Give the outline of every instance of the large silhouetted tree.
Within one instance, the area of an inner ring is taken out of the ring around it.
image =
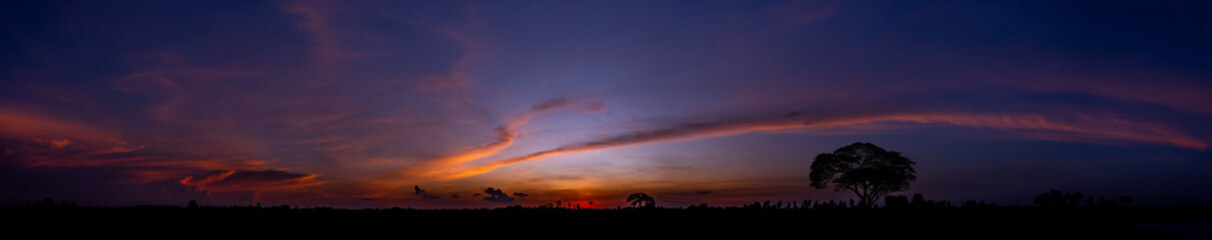
[[[633,206],[631,207],[642,208],[655,208],[655,202],[653,198],[645,193],[633,193],[627,198],[627,202]]]
[[[914,167],[916,163],[894,151],[888,151],[870,143],[855,143],[836,150],[832,153],[824,153],[817,156],[811,166],[810,176],[811,186],[819,189],[828,187],[830,183],[834,184],[835,191],[849,190],[857,195],[860,199],[859,206],[870,208],[874,206],[877,199],[890,193],[908,189],[909,185],[916,180]]]

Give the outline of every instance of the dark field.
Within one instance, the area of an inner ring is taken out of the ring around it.
[[[342,231],[359,229],[372,232],[404,229],[434,231],[438,229],[472,229],[481,234],[483,230],[508,231],[523,229],[550,231],[592,230],[598,234],[662,233],[689,236],[710,236],[714,234],[744,234],[770,237],[789,236],[829,236],[866,239],[909,236],[982,239],[993,238],[1047,239],[1064,238],[1090,239],[1103,238],[1126,239],[1208,239],[1211,230],[1212,208],[1189,206],[1148,206],[1097,208],[990,207],[983,208],[875,209],[756,209],[752,208],[630,209],[584,210],[516,207],[492,209],[426,210],[412,209],[355,209],[268,207],[211,207],[187,208],[171,206],[143,206],[123,208],[26,207],[2,209],[6,219],[27,219],[16,223],[16,229],[34,229],[47,226],[71,226],[94,227],[117,234],[133,226],[150,226],[160,230],[204,229],[221,232],[260,231],[279,229],[305,229],[315,231]]]

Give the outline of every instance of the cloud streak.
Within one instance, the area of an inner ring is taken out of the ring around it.
[[[262,191],[283,190],[289,190],[322,185],[324,182],[316,180],[317,174],[309,174],[291,173],[279,170],[265,170],[263,171],[213,171],[206,174],[186,176],[178,182],[184,186],[190,187],[194,190],[204,192]]]
[[[75,139],[89,141],[108,141],[119,138],[116,132],[92,126],[88,124],[71,121],[29,113],[12,108],[0,107],[0,137],[20,139],[47,138]]]
[[[413,177],[430,178],[446,174],[463,164],[493,155],[512,145],[518,137],[519,129],[536,117],[557,110],[573,108],[578,108],[587,111],[600,111],[605,105],[596,99],[571,99],[567,97],[559,97],[542,102],[531,107],[525,112],[498,127],[495,131],[496,139],[491,142],[448,156],[427,162],[419,166],[407,168],[396,172],[392,178],[405,177]]]
[[[1044,140],[1086,142],[1098,142],[1112,140],[1171,145],[1176,147],[1202,150],[1208,148],[1206,143],[1170,128],[1154,124],[1114,119],[1099,119],[1085,115],[1051,117],[1035,114],[966,114],[958,113],[940,114],[924,113],[854,116],[829,118],[815,117],[796,112],[767,119],[745,119],[722,121],[682,123],[665,127],[634,131],[589,141],[570,144],[517,157],[501,160],[472,169],[442,176],[442,179],[458,179],[486,173],[501,167],[558,155],[652,143],[734,135],[758,131],[868,127],[874,125],[896,123],[910,123],[977,128],[987,128],[1003,130],[1027,138]]]

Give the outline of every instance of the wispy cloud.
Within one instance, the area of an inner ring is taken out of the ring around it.
[[[570,144],[560,147],[497,161],[471,169],[443,176],[442,179],[455,179],[479,175],[501,167],[558,155],[643,144],[690,139],[733,135],[759,131],[858,127],[863,125],[895,123],[913,123],[963,127],[1000,129],[1030,139],[1083,142],[1124,141],[1171,145],[1177,147],[1195,149],[1207,149],[1206,143],[1171,128],[1155,124],[1114,119],[1097,119],[1086,115],[1048,116],[1033,114],[991,114],[935,113],[885,114],[875,115],[826,117],[794,112],[780,116],[767,118],[755,118],[674,124],[667,127],[639,130],[589,141]]]
[[[266,170],[262,171],[214,171],[206,174],[185,176],[179,183],[192,188],[197,191],[214,192],[253,191],[253,192],[262,191],[295,189],[316,186],[324,184],[324,182],[316,180],[317,174],[307,174],[293,173],[277,170]]]
[[[510,146],[516,141],[520,128],[527,124],[531,119],[550,112],[562,109],[581,109],[587,111],[601,111],[604,106],[602,102],[596,99],[573,99],[566,97],[559,97],[542,102],[533,106],[495,129],[496,140],[488,143],[447,156],[426,162],[420,165],[400,170],[386,177],[396,183],[400,178],[415,179],[435,179],[463,167],[464,164],[493,155]]]
[[[25,139],[42,138],[74,139],[77,140],[101,142],[113,140],[121,137],[116,132],[87,124],[28,112],[12,108],[0,107],[0,137]]]

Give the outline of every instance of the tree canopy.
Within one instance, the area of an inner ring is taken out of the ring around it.
[[[915,171],[913,167],[916,163],[894,151],[888,151],[870,143],[855,143],[836,150],[832,153],[824,153],[817,155],[811,166],[810,176],[811,186],[821,189],[833,184],[835,191],[848,190],[855,193],[860,199],[860,206],[867,207],[873,207],[877,199],[890,193],[908,189],[910,184],[916,180]]]
[[[633,207],[638,208],[655,208],[655,202],[653,198],[645,193],[633,193],[627,198],[627,202]]]

